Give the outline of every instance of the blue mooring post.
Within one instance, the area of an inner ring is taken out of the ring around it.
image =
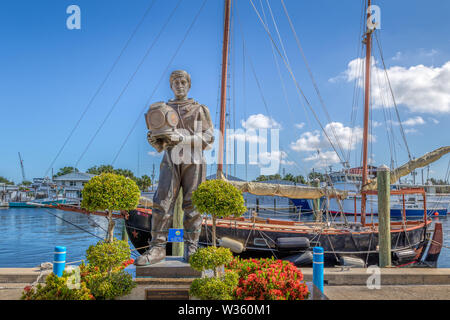
[[[61,277],[65,268],[66,260],[66,247],[60,246],[56,246],[55,249],[54,254],[53,269],[53,273],[59,277]]]
[[[324,278],[324,251],[322,247],[314,247],[313,250],[313,283],[323,294]]]

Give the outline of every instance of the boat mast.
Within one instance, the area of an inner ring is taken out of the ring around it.
[[[362,187],[366,185],[368,181],[367,163],[368,157],[368,130],[369,124],[370,102],[370,81],[372,40],[372,30],[366,22],[366,35],[364,40],[366,47],[365,72],[365,93],[364,116],[363,146],[363,159],[362,182]],[[364,226],[365,223],[366,209],[366,193],[362,191],[361,204],[361,222]],[[371,16],[371,12],[370,8],[371,4],[371,0],[368,0],[367,15],[367,22],[370,21]]]
[[[224,32],[223,37],[222,61],[221,88],[221,94],[220,125],[220,131],[219,144],[218,161],[217,174],[216,178],[219,178],[223,170],[224,148],[225,127],[226,117],[226,100],[227,78],[228,57],[230,25],[230,16],[231,0],[225,0]]]

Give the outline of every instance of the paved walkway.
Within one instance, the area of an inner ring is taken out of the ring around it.
[[[426,285],[408,285],[390,286],[382,285],[379,290],[375,289],[370,290],[365,286],[325,286],[325,293],[330,300],[450,300],[450,285],[434,285],[430,286]],[[30,284],[20,283],[10,283],[8,284],[0,284],[0,300],[19,300],[22,294],[22,291],[25,286]],[[121,300],[134,299],[138,299],[136,294],[121,298]],[[144,295],[143,289],[142,292],[139,292],[139,297]]]
[[[450,300],[450,285],[381,285],[381,289],[369,289],[365,286],[325,286],[324,290],[327,297],[331,300]]]
[[[0,300],[20,300],[24,287],[29,285],[29,283],[0,283]]]

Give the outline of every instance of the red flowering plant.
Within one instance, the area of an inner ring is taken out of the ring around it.
[[[291,263],[287,261],[277,260],[273,258],[263,259],[239,259],[238,257],[233,259],[226,267],[239,273],[239,280],[238,285],[235,291],[235,297],[240,300],[303,300],[308,298],[309,292],[307,287],[303,281],[303,275],[300,270]]]

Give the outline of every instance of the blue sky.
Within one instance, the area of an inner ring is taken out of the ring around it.
[[[152,0],[114,1],[92,0],[51,0],[29,1],[2,1],[0,12],[0,38],[2,42],[0,53],[0,175],[18,182],[22,180],[17,152],[23,155],[27,179],[43,176]],[[172,63],[167,65],[204,0],[184,0],[91,145],[77,166],[82,171],[94,165],[111,163],[137,119],[137,124],[114,165],[132,170],[139,175],[151,173],[153,163],[159,168],[160,156],[148,153],[154,151],[146,142],[146,129],[142,112],[149,103],[173,98],[164,70],[184,69],[191,73],[193,85],[189,95],[209,107],[214,123],[218,125],[217,109],[223,18],[223,1],[209,0]],[[381,29],[378,34],[412,155],[416,157],[450,143],[446,126],[450,118],[450,63],[449,13],[450,2],[442,0],[379,1],[374,2],[381,7]],[[235,116],[236,127],[249,126],[251,116],[263,115],[279,128],[284,171],[305,175],[312,167],[324,171],[324,163],[340,168],[310,111],[306,112],[298,99],[295,87],[281,59],[277,57],[290,106],[288,108],[273,56],[271,44],[249,1],[239,0],[236,7],[239,20],[235,18],[230,77],[236,80],[230,83],[230,102],[236,101],[235,109],[231,104],[231,127]],[[351,61],[356,62],[360,36],[361,1],[312,1],[284,0],[330,117],[344,139],[350,132],[357,136],[362,123],[362,111],[359,107],[356,123],[351,122],[353,91]],[[101,91],[53,166],[56,172],[59,167],[75,165],[89,141],[101,124],[178,0],[157,0]],[[318,115],[323,127],[329,123],[322,110],[279,0],[269,0],[296,78]],[[372,115],[374,121],[371,157],[375,164],[389,164],[391,158],[382,109],[375,100]],[[73,3],[81,7],[81,30],[68,30],[66,26],[66,8]],[[393,121],[396,160],[400,165],[407,160],[398,125]],[[448,162],[448,155],[431,166],[431,176],[444,178]],[[357,138],[350,157],[352,167],[360,164],[360,144]],[[251,70],[252,62],[267,105],[268,113]],[[247,178],[252,179],[259,174],[258,166],[249,166]],[[266,1],[252,0],[260,11],[262,2],[268,19],[270,18]],[[243,35],[245,39],[246,74],[243,74]],[[237,175],[244,178],[245,166],[237,165]],[[376,48],[374,68],[382,68]],[[270,28],[279,47],[274,28],[270,23]],[[318,148],[322,158],[316,160]]]

